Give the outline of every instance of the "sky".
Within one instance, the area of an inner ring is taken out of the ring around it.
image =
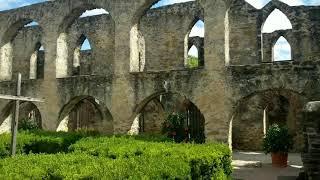
[[[291,29],[292,27],[291,23],[281,11],[275,10],[268,18],[263,28],[263,32],[266,33],[281,29]],[[288,59],[288,57],[291,57],[291,51],[290,46],[284,38],[280,38],[277,42],[274,48],[275,49],[274,56],[275,60]],[[16,8],[46,1],[47,0],[0,0],[0,11]],[[320,5],[320,0],[279,0],[291,6],[302,5]],[[189,36],[197,36],[204,37],[204,23],[200,21],[195,24]],[[193,0],[160,0],[159,2],[152,6],[152,8],[155,8],[176,3],[195,1]],[[272,0],[245,0],[249,3],[256,8],[259,9],[263,8],[267,3]],[[91,11],[88,11],[81,15],[80,18],[88,16],[103,14],[107,14],[109,13],[102,9],[96,9]],[[82,47],[83,50],[90,49],[90,45],[88,40],[86,40]],[[192,47],[189,52],[190,55],[197,56],[197,49],[194,47]],[[35,23],[30,25],[36,25]]]

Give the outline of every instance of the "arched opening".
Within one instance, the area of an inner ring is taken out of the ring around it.
[[[39,26],[39,23],[38,23],[34,21],[33,21],[23,26],[26,27]]]
[[[74,51],[73,62],[73,71],[72,75],[81,75],[90,74],[91,65],[90,61],[91,61],[92,50],[90,42],[86,36],[82,34],[79,39],[78,41],[78,45],[76,47]]]
[[[199,67],[199,53],[197,48],[194,44],[189,50],[188,54],[187,65],[188,68],[195,68]]]
[[[197,20],[194,24],[192,28],[188,33],[185,39],[185,47],[188,48],[184,51],[186,52],[185,59],[185,65],[187,68],[191,68],[202,67],[204,66],[204,29],[204,22],[201,20]]]
[[[70,30],[74,24],[84,20],[83,19],[89,18],[92,16],[110,16],[109,12],[104,9],[95,6],[91,6],[87,5],[88,6],[81,7],[74,9],[70,15],[66,17],[63,22],[60,26],[60,32],[59,36],[57,40],[57,47],[56,70],[56,78],[62,78],[74,75],[78,75],[82,74],[80,68],[81,60],[81,53],[83,49],[83,55],[90,53],[86,50],[90,50],[92,44],[90,44],[89,40],[86,40],[87,36],[81,35],[74,50],[74,45],[69,44],[72,38]],[[80,31],[85,33],[85,30]],[[82,57],[83,60],[86,57]]]
[[[170,5],[178,3],[180,3],[194,1],[196,0],[181,0],[177,1],[167,0],[161,0],[159,1],[152,6],[151,9],[157,8]]]
[[[143,9],[146,9],[143,11],[139,11],[138,14],[133,21],[130,37],[130,72],[152,71],[173,70],[186,68],[188,64],[187,63],[189,47],[188,46],[190,32],[192,32],[190,37],[195,39],[199,36],[199,45],[203,43],[204,28],[201,7],[197,7],[194,11],[187,12],[185,20],[181,20],[181,16],[178,16],[179,13],[172,13],[177,10],[180,11],[179,5],[174,4],[177,3],[185,3],[194,0],[178,1],[169,1],[164,0],[160,1],[154,1],[153,5],[149,1]],[[167,13],[159,13],[162,11],[167,11]],[[198,51],[202,52],[203,48]],[[199,5],[196,2],[195,5]]]
[[[129,132],[131,134],[147,133],[148,134],[165,134],[169,136],[169,137],[174,136],[175,140],[179,142],[183,141],[187,142],[204,143],[205,141],[205,131],[204,133],[205,120],[203,115],[196,105],[184,96],[176,93],[172,93],[161,93],[155,94],[146,99],[138,105],[136,110],[135,115],[132,126]],[[179,117],[178,123],[175,117]]]
[[[274,33],[276,31],[280,30],[282,31],[292,29],[292,25],[290,21],[286,15],[278,9],[276,9],[272,11],[263,24],[261,28],[261,43],[262,61],[264,62],[277,61],[286,60],[290,60],[292,59],[291,54],[291,48],[288,42],[284,42],[286,41],[282,36],[280,40],[280,41],[276,43],[276,46],[272,47],[271,52],[270,49],[270,44],[274,43],[269,41],[273,38],[270,38],[270,33]],[[268,54],[272,52],[272,55]],[[271,59],[268,58],[270,57]]]
[[[39,40],[41,40],[41,38],[42,30],[37,22],[29,19],[21,19],[10,26],[4,34],[1,42],[0,57],[1,60],[0,65],[0,72],[1,70],[0,79],[2,81],[6,81],[11,80],[14,69],[13,68],[13,58],[16,57],[20,60],[19,64],[23,67],[18,67],[18,71],[25,71],[30,69],[28,68],[24,68],[29,66],[29,64],[30,52],[29,47],[24,47],[27,49],[19,49],[19,51],[14,51],[20,53],[13,56],[14,50],[13,51],[14,45],[14,41],[16,37],[18,34],[22,34],[21,36],[25,38],[25,36],[23,36],[25,32],[24,31],[28,28],[32,28],[37,29],[40,35]],[[27,77],[28,77],[29,73],[30,72],[23,72],[21,73]],[[28,61],[24,61],[26,57],[25,53],[29,53],[27,56],[28,56]],[[25,43],[23,40],[19,43]],[[17,71],[17,69],[14,70]]]
[[[42,123],[41,114],[39,110],[35,104],[30,102],[20,102],[19,117],[19,119],[18,128],[22,130],[28,130],[41,129],[42,127]],[[10,133],[11,131],[11,124],[13,120],[13,115],[15,107],[15,102],[11,101],[13,102],[9,102],[1,112],[0,119],[1,124],[0,127],[0,134],[6,133]]]
[[[264,136],[271,125],[276,124],[288,127],[290,133],[294,138],[294,147],[293,151],[300,152],[303,148],[303,138],[302,134],[303,130],[302,122],[302,113],[304,105],[307,101],[307,99],[299,94],[289,90],[275,89],[277,90],[269,90],[255,93],[244,98],[239,102],[236,108],[236,112],[234,115],[232,123],[232,148],[238,150],[249,150],[253,151],[262,150],[262,144]]]
[[[292,56],[291,47],[288,41],[282,36],[281,36],[274,45],[273,48],[273,61],[288,61],[292,60]]]
[[[191,30],[189,34],[189,37],[201,37],[203,38],[205,34],[205,28],[204,28],[205,26],[204,21],[200,20],[198,20],[194,25]]]
[[[99,133],[112,134],[113,132],[113,125],[112,123],[113,119],[111,114],[108,109],[109,108],[104,108],[102,104],[96,99],[90,96],[80,96],[74,98],[67,103],[62,109],[60,113],[58,121],[59,123],[57,130],[58,131],[70,132],[80,130],[87,130],[101,132]]]
[[[30,58],[30,70],[29,79],[40,79],[44,78],[44,72],[45,54],[45,50],[43,46],[38,42],[35,47],[35,49]]]
[[[283,30],[292,29],[292,25],[290,21],[286,15],[278,9],[276,9],[272,11],[264,23],[262,27],[262,33],[271,33],[277,30]]]
[[[98,9],[87,10],[84,12],[83,12],[79,18],[81,18],[100,15],[106,14],[109,14],[109,12],[108,12],[104,9],[100,8],[96,8]]]

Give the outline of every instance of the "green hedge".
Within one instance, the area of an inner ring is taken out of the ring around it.
[[[89,138],[83,139],[70,146],[70,151],[77,153],[85,153],[94,156],[113,159],[127,159],[139,157],[154,159],[162,157],[174,158],[176,163],[184,162],[189,165],[192,178],[194,179],[201,178],[210,178],[222,172],[228,177],[232,173],[231,160],[231,152],[227,146],[220,144],[178,144],[167,142],[160,143],[154,142],[147,142],[125,137],[115,137],[109,138],[102,137],[98,138]]]
[[[41,153],[53,154],[60,152],[67,152],[69,146],[82,138],[94,135],[96,134],[89,132],[80,132],[72,133],[56,132],[34,131],[30,132],[24,131],[26,132],[19,132],[17,139],[17,154]],[[10,150],[11,134],[4,134],[0,136],[0,158],[8,157],[10,154]]]
[[[220,144],[178,144],[171,142],[167,138],[156,136],[133,136],[135,137],[123,136],[103,137],[99,136],[84,138],[89,135],[86,133],[61,133],[39,132],[25,132],[19,133],[18,142],[18,150],[19,154],[30,154],[28,155],[20,155],[14,158],[8,158],[0,159],[0,179],[107,179],[229,179],[232,172],[231,161],[231,152],[227,146]],[[10,135],[0,135],[0,153],[3,158],[9,155],[9,149]],[[35,155],[29,153],[56,153],[63,152],[69,154],[59,154],[51,155],[39,154]]]
[[[122,159],[112,160],[108,158],[96,157],[84,154],[58,154],[56,155],[38,155],[20,156],[13,158],[8,158],[0,161],[0,179],[120,179],[175,179],[190,179],[190,170],[188,164],[184,162],[178,162],[177,160],[167,157],[160,157],[155,159],[139,157],[139,158]]]

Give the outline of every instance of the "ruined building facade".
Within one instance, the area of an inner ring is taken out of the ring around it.
[[[159,131],[163,119],[170,104],[164,105],[163,99],[170,94],[179,96],[178,101],[187,106],[193,112],[201,113],[194,116],[203,118],[202,126],[207,141],[214,140],[231,144],[237,149],[260,149],[265,127],[275,122],[287,125],[294,136],[296,150],[301,149],[304,143],[301,111],[307,102],[320,99],[320,62],[320,7],[306,6],[291,7],[277,0],[273,0],[261,9],[256,9],[243,0],[201,0],[151,9],[149,8],[158,0],[56,0],[21,8],[0,12],[0,93],[14,95],[16,90],[16,78],[18,71],[23,75],[22,95],[46,99],[44,103],[25,104],[21,110],[21,118],[32,111],[36,120],[44,130],[66,130],[84,127],[115,134],[129,132],[138,124],[146,131]],[[268,16],[277,8],[286,15],[292,24],[292,29],[276,31],[272,33],[262,33],[262,28]],[[292,61],[274,62],[272,53],[274,44],[281,37],[287,38],[292,50]],[[0,131],[6,131],[12,117],[12,102],[0,99]],[[193,44],[199,49],[199,68],[187,68],[187,52]],[[189,37],[190,30],[199,19],[205,22],[205,37]],[[82,18],[78,18],[84,11],[103,7],[109,14]],[[80,47],[86,37],[90,41],[92,49],[87,51],[81,51]],[[33,21],[39,24],[35,26],[25,26]],[[144,116],[144,124],[137,122]]]

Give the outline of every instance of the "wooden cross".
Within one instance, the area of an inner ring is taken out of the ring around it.
[[[17,91],[16,96],[8,95],[1,95],[0,93],[0,99],[11,100],[15,101],[15,110],[13,116],[14,116],[12,121],[11,124],[11,155],[14,156],[15,156],[16,152],[16,146],[18,129],[19,111],[20,105],[20,101],[31,102],[44,102],[44,100],[42,99],[33,98],[29,97],[25,97],[21,96],[21,73],[18,74],[17,87]]]

